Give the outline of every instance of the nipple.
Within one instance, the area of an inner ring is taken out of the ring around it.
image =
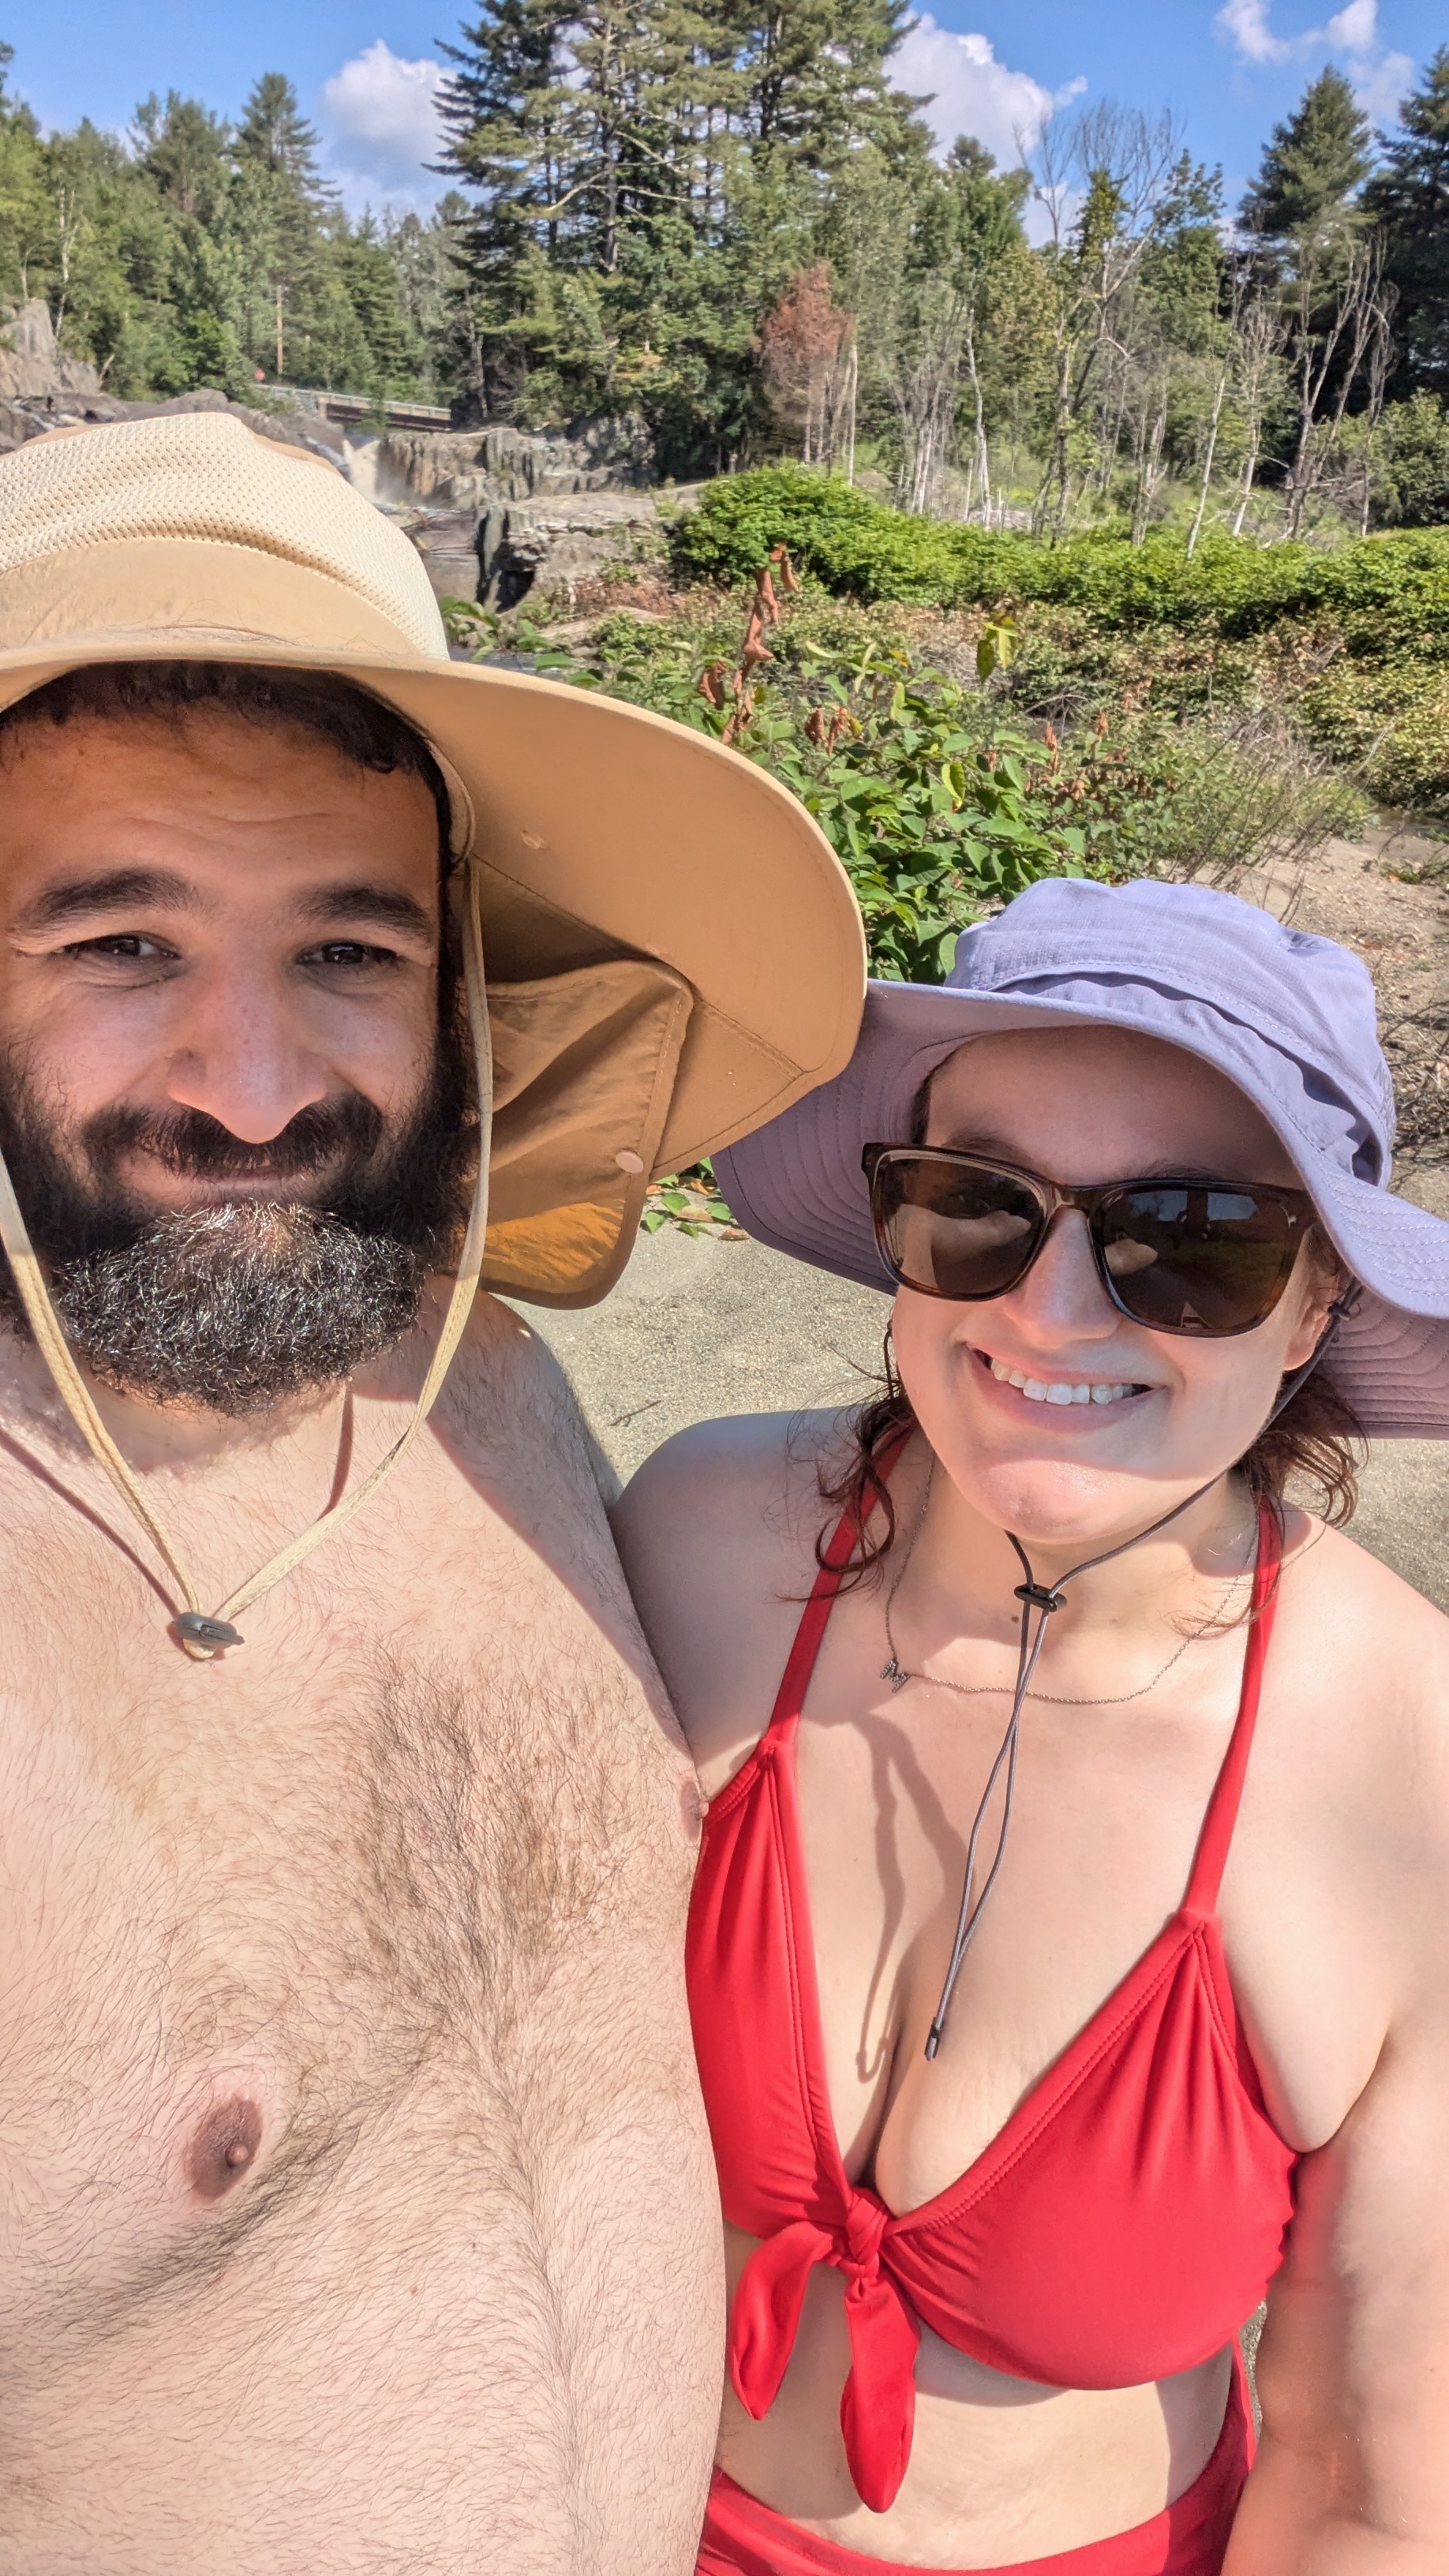
[[[261,2109],[253,2100],[235,2097],[215,2107],[199,2125],[188,2151],[185,2170],[196,2198],[210,2202],[223,2197],[242,2177],[258,2153],[263,2125]]]

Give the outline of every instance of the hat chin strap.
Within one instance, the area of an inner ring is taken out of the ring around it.
[[[1018,1670],[1008,1724],[974,1819],[968,1842],[962,1895],[947,1973],[925,2044],[925,2058],[935,2060],[941,2044],[954,1989],[1003,1861],[1012,1812],[1021,1716],[1051,1616],[1065,1605],[1065,1587],[1085,1573],[1112,1561],[1160,1531],[1204,1497],[1220,1479],[1213,1477],[1145,1528],[1106,1551],[1076,1565],[1050,1586],[1038,1582],[1022,1543],[1012,1531],[1005,1532],[1026,1576],[1013,1595],[1021,1603]],[[1321,1361],[1360,1296],[1358,1283],[1350,1283],[1329,1306],[1327,1323],[1311,1356],[1284,1384],[1257,1437],[1275,1422]],[[1001,1826],[996,1849],[984,1884],[973,1902],[977,1852],[988,1808],[1004,1767],[1006,1773]]]
[[[75,1360],[55,1312],[6,1167],[0,1156],[0,1239],[37,1346],[82,1438],[163,1561],[186,1606],[173,1623],[178,1642],[196,1659],[208,1659],[244,1641],[233,1620],[285,1578],[325,1541],[340,1532],[400,1464],[429,1417],[465,1329],[481,1276],[487,1228],[493,1096],[492,1055],[487,1006],[478,870],[470,857],[463,866],[463,945],[466,1003],[475,1063],[480,1121],[478,1170],[460,1262],[435,1349],[410,1419],[385,1458],[315,1523],[262,1566],[210,1613],[203,1612],[195,1585],[138,1477],[113,1441]]]

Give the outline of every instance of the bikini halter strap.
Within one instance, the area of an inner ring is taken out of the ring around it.
[[[944,1982],[925,2045],[927,2060],[936,2059],[956,1983],[1003,1863],[1011,1820],[1022,1714],[1051,1616],[1065,1605],[1067,1587],[1087,1573],[1113,1561],[1171,1524],[1200,1500],[1221,1480],[1215,1476],[1134,1535],[1072,1568],[1049,1586],[1038,1582],[1022,1542],[1013,1532],[1006,1532],[1025,1577],[1014,1596],[1021,1604],[1018,1667],[1010,1716],[970,1831],[956,1930]],[[1360,1292],[1353,1282],[1331,1304],[1325,1328],[1309,1360],[1286,1380],[1258,1436],[1277,1419],[1323,1358]],[[974,1894],[977,1854],[988,1809],[1004,1772],[1001,1825],[991,1865],[978,1896]]]

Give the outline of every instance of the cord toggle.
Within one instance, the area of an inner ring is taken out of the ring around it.
[[[1066,1605],[1066,1594],[1062,1591],[1052,1589],[1032,1580],[1015,1588],[1014,1597],[1048,1615]]]

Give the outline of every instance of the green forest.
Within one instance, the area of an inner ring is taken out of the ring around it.
[[[448,404],[460,426],[488,418],[539,430],[618,413],[646,424],[662,476],[684,479],[788,460],[820,467],[907,513],[1063,539],[1110,526],[1138,545],[1155,524],[1272,538],[1331,538],[1449,519],[1449,47],[1426,66],[1390,134],[1372,133],[1340,72],[1325,70],[1264,145],[1256,178],[1235,207],[1171,121],[1106,104],[1050,124],[1031,168],[1003,171],[968,137],[934,157],[921,106],[892,80],[905,0],[726,0],[706,13],[680,0],[486,0],[447,46],[437,210],[350,218],[321,175],[317,140],[284,73],[263,74],[234,122],[176,92],[138,102],[130,132],[40,131],[9,47],[0,94],[0,299],[45,299],[61,341],[122,398],[168,396],[204,385],[256,402],[277,382]]]

